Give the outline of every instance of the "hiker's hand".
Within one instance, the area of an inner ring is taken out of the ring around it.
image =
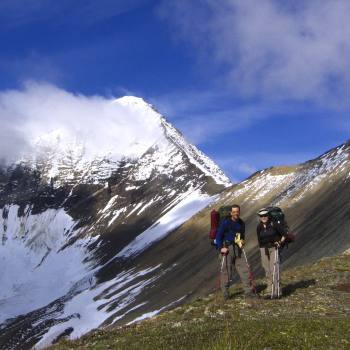
[[[241,249],[245,244],[245,242],[242,238],[240,241],[241,245]]]
[[[236,242],[235,242],[237,246],[241,249],[243,249],[244,244],[244,240],[240,240]]]
[[[283,242],[286,240],[285,236],[282,236],[281,240],[275,243],[275,244],[277,248],[281,248],[283,246]]]
[[[227,255],[229,251],[230,250],[226,247],[223,247],[223,249],[222,247],[220,251],[222,255]]]

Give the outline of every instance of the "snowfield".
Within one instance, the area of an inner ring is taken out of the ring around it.
[[[109,281],[98,284],[95,277],[99,270],[119,258],[129,258],[138,254],[172,231],[214,200],[214,198],[192,189],[176,199],[168,208],[164,208],[164,213],[155,224],[137,237],[111,260],[102,265],[93,268],[93,261],[86,262],[87,257],[92,257],[92,252],[86,248],[98,237],[87,237],[78,240],[73,244],[61,249],[66,244],[69,237],[79,234],[79,230],[74,232],[74,220],[62,209],[56,210],[50,209],[40,214],[32,215],[29,209],[25,210],[25,216],[18,217],[19,206],[15,205],[5,206],[0,212],[0,234],[4,243],[0,246],[0,258],[2,269],[0,280],[0,322],[44,307],[54,301],[63,298],[64,308],[60,311],[56,311],[56,317],[60,322],[49,329],[35,348],[41,349],[48,345],[58,336],[68,328],[73,328],[69,338],[76,338],[99,326],[108,318],[114,315],[114,322],[146,303],[130,307],[137,297],[149,283],[153,283],[162,275],[168,271],[161,271],[161,264],[141,270],[134,268],[120,273]],[[160,309],[145,314],[137,318],[133,322],[152,316],[176,303],[178,299]],[[111,209],[111,203],[118,199],[113,197],[103,210],[104,214]],[[109,311],[109,305],[118,300],[118,306]],[[46,321],[45,317],[37,321],[35,327]],[[134,211],[143,211],[142,205],[135,207]],[[150,274],[158,270],[158,274]]]
[[[170,232],[178,227],[189,219],[195,214],[215,200],[215,198],[203,194],[198,191],[192,191],[194,192],[187,193],[178,198],[176,205],[164,215],[154,224],[144,232],[137,236],[138,237],[115,256],[118,257],[122,257],[127,258],[138,254],[159,240],[165,237]]]
[[[28,211],[24,217],[17,217],[18,206],[12,205],[4,207],[0,212],[0,234],[4,242],[0,247],[0,262],[1,266],[0,285],[0,322],[18,315],[24,314],[44,306],[67,293],[79,280],[86,276],[90,267],[82,262],[87,255],[86,247],[93,239],[82,240],[64,250],[59,250],[66,241],[74,223],[70,217],[62,210],[48,210],[41,214],[33,215]],[[3,219],[4,211],[8,211],[8,219]]]

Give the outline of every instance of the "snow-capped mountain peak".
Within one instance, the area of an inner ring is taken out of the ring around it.
[[[125,96],[114,101],[124,106],[128,106],[130,109],[134,109],[145,116],[145,119],[150,118],[155,118],[155,120],[159,121],[159,125],[163,128],[164,134],[168,140],[184,152],[192,164],[193,164],[202,170],[206,176],[212,177],[214,181],[227,187],[227,186],[231,185],[231,181],[214,162],[196,147],[188,142],[180,131],[179,131],[167,121],[165,117],[158,112],[153,106],[141,98],[132,96]]]
[[[94,121],[89,114],[86,123],[55,123],[55,128],[51,127],[38,135],[38,128],[32,124],[29,129],[35,130],[28,149],[20,160],[31,167],[39,167],[45,177],[49,180],[54,177],[62,184],[67,177],[74,180],[72,173],[74,168],[76,180],[80,182],[84,180],[96,183],[102,181],[109,177],[122,159],[140,159],[152,149],[152,158],[158,172],[167,172],[167,164],[174,152],[178,154],[178,167],[182,164],[185,158],[207,176],[212,178],[219,185],[229,186],[231,182],[216,164],[194,146],[187,142],[183,135],[175,128],[150,104],[140,98],[132,96],[124,96],[124,97],[100,103]],[[66,169],[71,168],[70,175],[63,171],[60,177],[60,169]],[[104,170],[99,171],[96,166]]]

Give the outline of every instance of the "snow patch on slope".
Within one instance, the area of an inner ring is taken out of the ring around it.
[[[157,310],[156,310],[143,314],[127,324],[128,325],[134,324],[144,320],[148,318],[151,318],[155,316],[161,312],[177,304],[187,297],[187,295],[186,295],[174,301],[169,304],[164,306]]]
[[[342,145],[318,158],[286,171],[285,169],[274,168],[261,171],[252,177],[244,181],[231,191],[227,192],[224,198],[228,198],[234,196],[235,198],[242,197],[241,203],[248,202],[256,202],[263,198],[268,198],[269,194],[273,199],[278,195],[277,199],[269,204],[287,207],[302,199],[306,194],[317,190],[324,180],[331,182],[343,172],[348,170],[350,162],[350,157],[349,146]]]
[[[119,320],[136,308],[128,308],[147,285],[154,282],[159,278],[161,274],[156,274],[152,276],[146,277],[160,268],[160,264],[140,271],[133,269],[118,274],[114,279],[85,290],[68,301],[60,318],[67,319],[67,321],[56,325],[50,329],[36,346],[37,349],[42,349],[51,344],[53,340],[68,328],[73,328],[73,332],[70,335],[70,339],[74,339],[101,325],[105,320],[114,314],[123,312],[117,316]],[[118,306],[109,311],[110,304],[118,299]]]
[[[290,206],[295,202],[300,200],[304,197],[306,193],[315,191],[321,183],[325,180],[332,182],[334,178],[347,169],[350,163],[349,149],[347,149],[345,145],[344,145],[332,151],[324,154],[322,157],[311,162],[307,162],[301,170],[296,172],[293,182],[284,195],[282,199],[277,202],[278,205],[285,202],[285,206]]]
[[[287,174],[275,175],[271,174],[266,171],[262,171],[256,176],[241,183],[238,189],[234,189],[226,195],[229,196],[234,196],[237,198],[241,195],[243,198],[241,203],[248,202],[256,202],[276,190],[284,186],[288,185],[292,182],[294,178],[294,174]]]
[[[186,221],[188,220],[199,211],[211,203],[216,198],[204,194],[197,190],[185,194],[182,196],[182,200],[176,199],[180,202],[176,205],[158,220],[158,221],[145,231],[139,235],[128,245],[118,253],[116,257],[130,257],[138,254],[159,240],[163,238],[170,232],[180,226]]]
[[[84,249],[89,242],[86,240],[81,240],[74,245],[60,250],[74,224],[70,216],[65,213],[63,209],[56,210],[50,209],[41,214],[31,215],[28,210],[26,215],[18,217],[17,213],[19,208],[17,205],[12,205],[0,210],[0,231],[3,237],[3,243],[0,247],[0,264],[3,268],[0,277],[0,323],[8,318],[27,313],[45,305],[67,293],[75,283],[84,277],[88,271],[88,266],[82,262],[88,255],[88,251]]]

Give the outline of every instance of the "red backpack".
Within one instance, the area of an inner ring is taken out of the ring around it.
[[[219,212],[214,209],[211,212],[211,228],[209,234],[209,238],[212,242],[215,240],[217,232],[219,226],[220,216]]]

